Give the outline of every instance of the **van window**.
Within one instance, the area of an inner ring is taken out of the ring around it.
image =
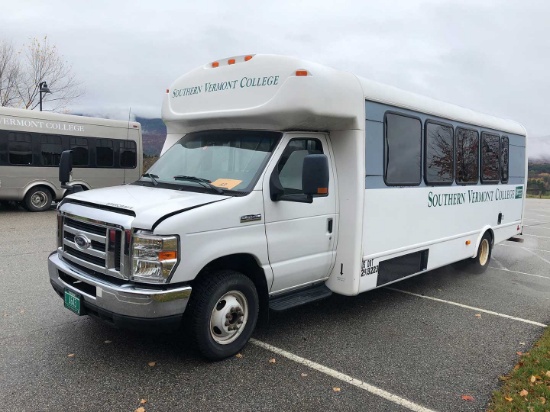
[[[320,140],[316,139],[302,138],[298,138],[290,141],[282,154],[276,169],[278,173],[279,180],[284,190],[284,194],[303,194],[302,185],[302,174],[304,158],[310,154],[323,154],[322,144]]]
[[[454,136],[452,126],[427,121],[425,129],[425,179],[427,184],[452,184],[454,177]]]
[[[509,138],[504,135],[501,139],[501,148],[500,152],[501,166],[501,183],[508,183],[509,173]]]
[[[481,183],[498,183],[500,179],[500,172],[499,168],[500,156],[500,136],[486,133],[482,133],[481,148]]]
[[[9,163],[13,165],[30,165],[33,163],[32,148],[32,140],[30,135],[26,133],[12,132],[9,135],[8,141]]]

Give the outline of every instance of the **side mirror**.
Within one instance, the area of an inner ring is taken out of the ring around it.
[[[70,181],[72,169],[72,151],[70,150],[62,151],[59,166],[59,179],[62,188],[66,188],[68,182]]]
[[[321,154],[310,154],[305,157],[302,172],[302,188],[305,195],[313,197],[323,197],[328,196],[329,176],[329,168],[327,155]]]

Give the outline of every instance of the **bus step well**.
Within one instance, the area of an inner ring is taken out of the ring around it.
[[[312,302],[330,297],[332,295],[332,291],[324,284],[321,284],[303,289],[300,289],[284,295],[275,297],[270,299],[269,304],[270,309],[276,311],[283,311]]]

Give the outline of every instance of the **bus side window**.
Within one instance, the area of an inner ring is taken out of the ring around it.
[[[509,139],[507,136],[503,136],[501,139],[500,161],[501,165],[501,183],[508,183],[509,173]]]
[[[499,161],[500,155],[500,138],[498,135],[494,135],[483,132],[481,142],[481,182],[486,184],[489,183],[498,183],[500,179]]]
[[[32,144],[32,140],[30,135],[26,133],[14,132],[9,132],[8,145],[9,163],[13,165],[33,165]]]
[[[88,141],[86,138],[76,137],[71,137],[71,148],[73,151],[73,166],[89,166],[89,156]]]
[[[99,167],[114,167],[114,147],[113,140],[109,139],[95,139],[96,147],[96,165]]]
[[[135,142],[131,141],[120,141],[120,168],[135,168],[137,163],[137,153],[136,146]]]
[[[426,184],[435,185],[452,184],[454,180],[454,136],[452,126],[435,122],[428,120],[425,127],[425,178]]]
[[[418,186],[421,181],[421,167],[422,127],[420,119],[403,115],[392,113],[386,113],[384,122],[385,126],[384,171],[384,180],[387,185],[406,186]]]
[[[50,135],[42,134],[40,137],[40,150],[41,164],[44,166],[59,166],[60,159],[63,148],[62,141],[62,137],[58,135]]]
[[[479,177],[479,136],[478,131],[460,128],[456,128],[456,180],[457,184],[477,184]]]

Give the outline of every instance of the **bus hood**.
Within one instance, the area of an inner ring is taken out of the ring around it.
[[[206,193],[200,193],[134,185],[123,185],[80,192],[70,195],[65,202],[77,201],[75,203],[85,202],[93,208],[93,204],[104,206],[115,212],[119,209],[132,212],[136,215],[131,226],[137,228],[152,229],[157,221],[168,214],[173,214],[230,198],[229,196]]]

